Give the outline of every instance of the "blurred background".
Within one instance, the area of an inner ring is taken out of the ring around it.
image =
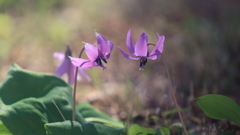
[[[83,42],[87,42],[96,45],[95,30],[103,35],[115,44],[114,50],[107,64],[107,70],[103,71],[99,68],[93,68],[86,71],[92,79],[90,83],[83,79],[78,85],[78,95],[77,102],[87,101],[98,107],[101,110],[120,120],[126,120],[129,113],[135,115],[142,113],[159,113],[175,108],[169,93],[169,83],[161,55],[156,61],[149,60],[144,71],[139,71],[139,61],[133,61],[126,59],[122,56],[117,48],[119,45],[124,51],[128,52],[126,45],[126,36],[129,29],[133,29],[132,30],[134,44],[142,32],[146,32],[149,38],[149,42],[156,43],[157,39],[156,32],[161,35],[165,35],[164,57],[167,63],[176,93],[178,101],[181,107],[191,109],[184,113],[185,118],[189,116],[198,118],[199,120],[190,120],[186,122],[187,126],[195,124],[201,124],[202,117],[205,117],[193,99],[203,95],[214,93],[222,94],[230,97],[239,103],[240,95],[239,89],[240,85],[240,2],[239,0],[166,0],[56,0],[0,0],[0,81],[2,81],[6,75],[9,67],[12,63],[16,63],[25,69],[37,72],[48,73],[53,74],[60,63],[57,59],[52,56],[54,52],[65,52],[66,44],[69,43],[73,52],[73,56],[77,57],[83,46]],[[64,80],[68,77],[64,75]],[[82,57],[86,58],[86,54]],[[172,118],[172,122],[176,119]],[[179,121],[176,114],[177,121]]]

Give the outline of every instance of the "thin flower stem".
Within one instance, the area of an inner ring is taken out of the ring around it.
[[[72,114],[72,121],[75,121],[75,115],[76,111],[75,113],[76,109],[76,101],[75,103],[76,99],[76,94],[77,80],[78,71],[78,67],[76,67],[75,78],[74,82],[73,97],[73,105],[72,109],[73,107]],[[85,49],[84,47],[83,47],[79,55],[79,58],[81,58],[82,54]]]
[[[168,77],[170,84],[170,91],[174,101],[176,107],[178,112],[178,114],[180,118],[182,125],[184,129],[185,135],[188,135],[188,133],[185,126],[183,119],[181,114],[180,109],[177,102],[174,90],[173,89],[172,81],[171,80],[168,69],[167,65],[164,58],[163,54],[161,54],[162,56],[165,67]]]
[[[66,120],[64,116],[57,105],[53,99],[52,101],[53,103],[59,112],[62,117],[65,122]]]

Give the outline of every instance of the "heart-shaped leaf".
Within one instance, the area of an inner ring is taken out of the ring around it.
[[[102,124],[96,123],[89,123],[85,124],[81,127],[83,127],[83,135],[121,135],[123,131],[123,128],[119,128],[107,126]]]
[[[82,115],[85,119],[86,121],[91,122],[95,122],[105,124],[111,125],[116,127],[120,127],[122,128],[124,127],[123,123],[116,120],[112,118],[106,114],[96,109],[91,105],[89,103],[83,102],[84,103],[80,103],[77,105],[77,109]]]
[[[205,114],[214,119],[224,119],[231,120],[240,125],[240,107],[236,102],[229,98],[225,96],[213,94],[209,94],[195,99],[200,107],[202,109]]]
[[[121,135],[122,131],[123,133],[123,128],[118,128],[112,127],[97,123],[87,123],[82,125],[75,121],[66,121],[62,122],[58,122],[46,124],[44,125],[46,130],[47,130],[49,134],[54,135]]]
[[[12,135],[12,133],[6,128],[4,124],[0,121],[0,135]]]
[[[9,70],[8,74],[4,80],[0,85],[0,118],[4,124],[13,134],[20,135],[45,135],[46,133],[44,128],[44,124],[49,123],[63,121],[63,119],[53,102],[54,101],[65,118],[67,120],[71,120],[72,108],[72,94],[71,87],[64,81],[56,76],[53,75],[36,73],[21,69],[20,67],[15,64],[13,64]],[[76,115],[76,120],[82,124],[86,123],[78,111]]]
[[[50,123],[44,125],[45,129],[52,135],[82,135],[83,133],[82,134],[83,130],[82,127],[80,123],[75,121],[71,121],[67,120],[67,121],[60,122]]]

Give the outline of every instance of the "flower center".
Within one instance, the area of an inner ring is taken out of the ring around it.
[[[101,57],[98,57],[95,61],[99,66],[103,68],[104,71],[107,67],[104,66],[102,62],[102,61],[106,63],[107,63],[106,59]]]
[[[144,70],[144,64],[145,66],[147,62],[147,58],[145,57],[141,57],[140,60],[140,66],[139,70]]]
[[[139,70],[144,70],[144,66],[145,66],[147,62],[147,58],[145,57],[141,57],[140,60],[140,66]],[[155,46],[155,44],[151,43],[146,44],[149,45],[147,46],[151,45]],[[148,55],[149,55],[149,54],[148,53]]]

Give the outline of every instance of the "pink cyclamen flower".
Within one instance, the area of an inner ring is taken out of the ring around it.
[[[153,49],[151,53],[149,53],[149,49],[148,45],[155,45],[151,43],[148,43],[148,38],[145,32],[142,33],[138,39],[134,47],[132,40],[132,32],[133,31],[129,30],[127,35],[126,44],[128,49],[131,54],[136,56],[137,57],[132,57],[124,52],[118,45],[118,48],[124,57],[131,60],[139,60],[140,58],[140,66],[139,70],[144,70],[144,66],[147,62],[147,59],[151,59],[154,60],[158,58],[163,51],[164,45],[165,36],[161,36],[157,33],[158,38],[158,42],[157,43]]]
[[[76,66],[78,66],[82,68],[89,69],[93,67],[97,67],[98,66],[102,67],[103,71],[104,70],[107,68],[103,65],[103,61],[105,63],[107,63],[107,61],[110,57],[112,51],[114,47],[114,44],[110,41],[106,40],[106,38],[102,35],[96,32],[96,37],[98,45],[98,48],[93,45],[88,43],[84,43],[85,45],[85,52],[89,60],[80,58],[69,57],[72,61],[72,63]]]
[[[56,73],[55,71],[56,76],[60,77],[64,74],[67,73],[68,75],[68,80],[69,84],[73,84],[74,83],[74,79],[76,67],[73,65],[69,57],[67,56],[72,56],[72,53],[68,45],[65,53],[66,54],[57,52],[54,53],[54,57],[58,58],[59,60],[63,61],[59,67],[57,68]],[[91,81],[91,79],[85,72],[82,68],[79,68],[78,70],[79,72],[86,80]],[[82,77],[78,76],[77,80],[81,80],[81,78]]]

